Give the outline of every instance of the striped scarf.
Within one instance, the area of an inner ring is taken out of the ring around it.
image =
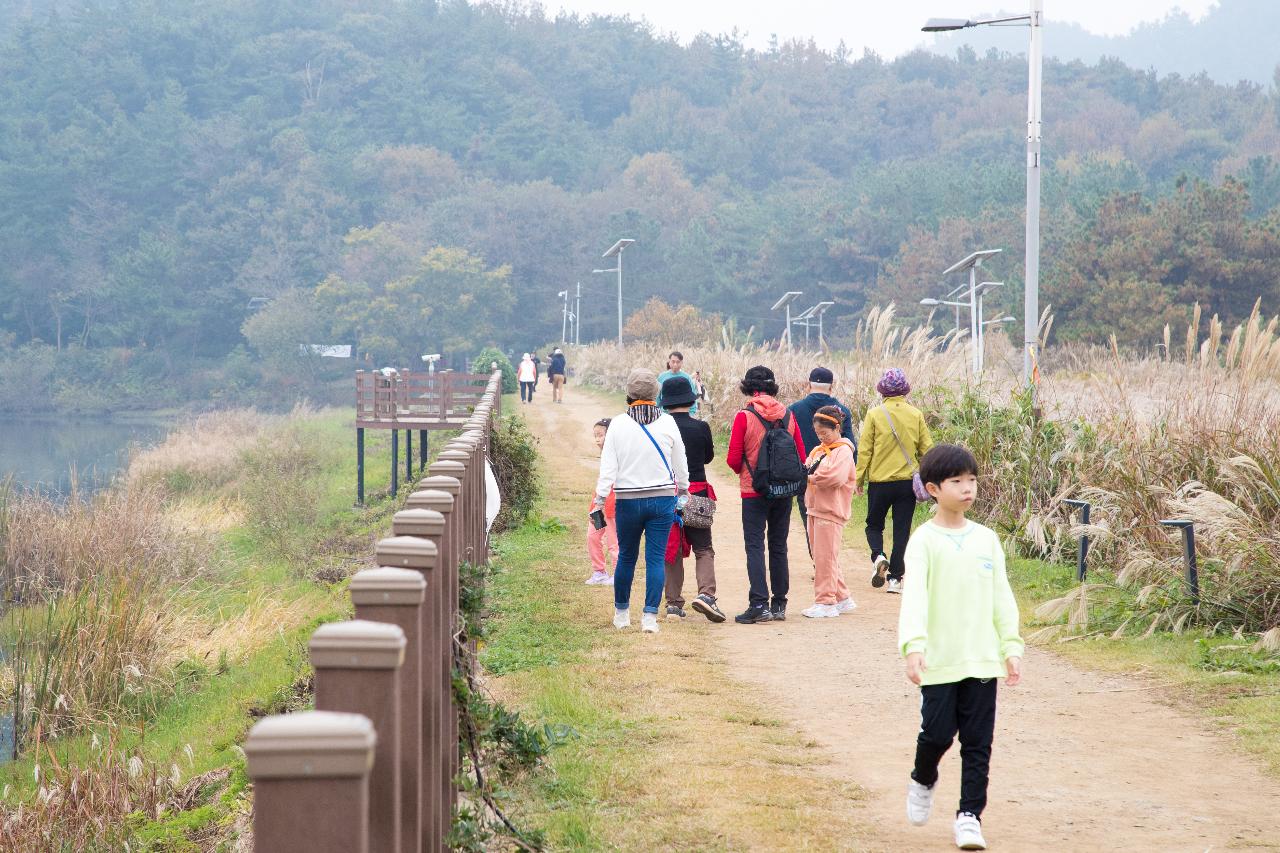
[[[653,401],[643,400],[639,400],[629,405],[628,411],[628,415],[639,424],[646,426],[653,423],[661,416],[662,412]]]

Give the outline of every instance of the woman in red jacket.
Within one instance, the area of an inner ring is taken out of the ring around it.
[[[778,388],[773,372],[763,365],[749,368],[739,388],[748,399],[733,421],[726,461],[730,468],[739,474],[742,503],[742,522],[750,588],[748,609],[734,618],[737,623],[748,624],[784,620],[789,586],[788,537],[792,511],[792,497],[772,498],[756,493],[752,485],[767,424],[787,429],[793,437],[799,462],[806,456],[800,430],[794,418],[777,398]],[[768,581],[766,575],[765,538],[768,542]]]

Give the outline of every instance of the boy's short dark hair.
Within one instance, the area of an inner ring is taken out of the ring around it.
[[[919,474],[923,483],[932,483],[939,485],[946,480],[967,474],[979,475],[978,462],[972,453],[964,447],[953,444],[938,444],[931,448],[920,461]]]
[[[672,351],[668,357],[668,361],[673,357],[680,359],[683,363],[684,358],[683,354],[679,351]]]

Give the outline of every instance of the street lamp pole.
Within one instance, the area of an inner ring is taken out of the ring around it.
[[[593,272],[617,272],[617,328],[618,344],[622,345],[623,333],[623,311],[622,294],[623,268],[622,255],[625,249],[634,244],[636,240],[629,238],[621,238],[601,256],[605,258],[616,257],[616,267],[611,270],[593,270]]]
[[[575,323],[574,328],[575,342],[575,346],[580,345],[581,304],[581,284],[579,280],[576,285],[575,308]]]
[[[1039,299],[1041,148],[1042,114],[1041,116],[1043,0],[1030,0],[1030,14],[983,20],[951,19],[930,19],[922,29],[926,32],[945,32],[985,25],[1027,22],[1031,30],[1028,58],[1028,112],[1026,136],[1026,156],[1027,176],[1026,199],[1024,299],[1024,343],[1023,352],[1024,382],[1035,403],[1039,341]]]
[[[1039,309],[1038,305],[1040,237],[1041,138],[1042,118],[1041,113],[1043,0],[1031,0],[1030,19],[1029,79],[1027,137],[1027,161],[1024,320],[1024,381],[1035,403],[1036,387],[1035,378],[1039,339]]]
[[[569,314],[568,301],[568,290],[557,292],[557,295],[563,299],[562,317],[562,344],[567,344],[567,335]]]

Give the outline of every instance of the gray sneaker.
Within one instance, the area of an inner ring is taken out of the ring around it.
[[[703,594],[695,598],[691,603],[691,608],[704,616],[713,623],[720,623],[724,622],[726,618],[725,614],[721,611],[713,597]]]
[[[686,613],[681,607],[674,605],[668,605],[666,608],[666,619],[670,621],[678,621],[686,618]]]

